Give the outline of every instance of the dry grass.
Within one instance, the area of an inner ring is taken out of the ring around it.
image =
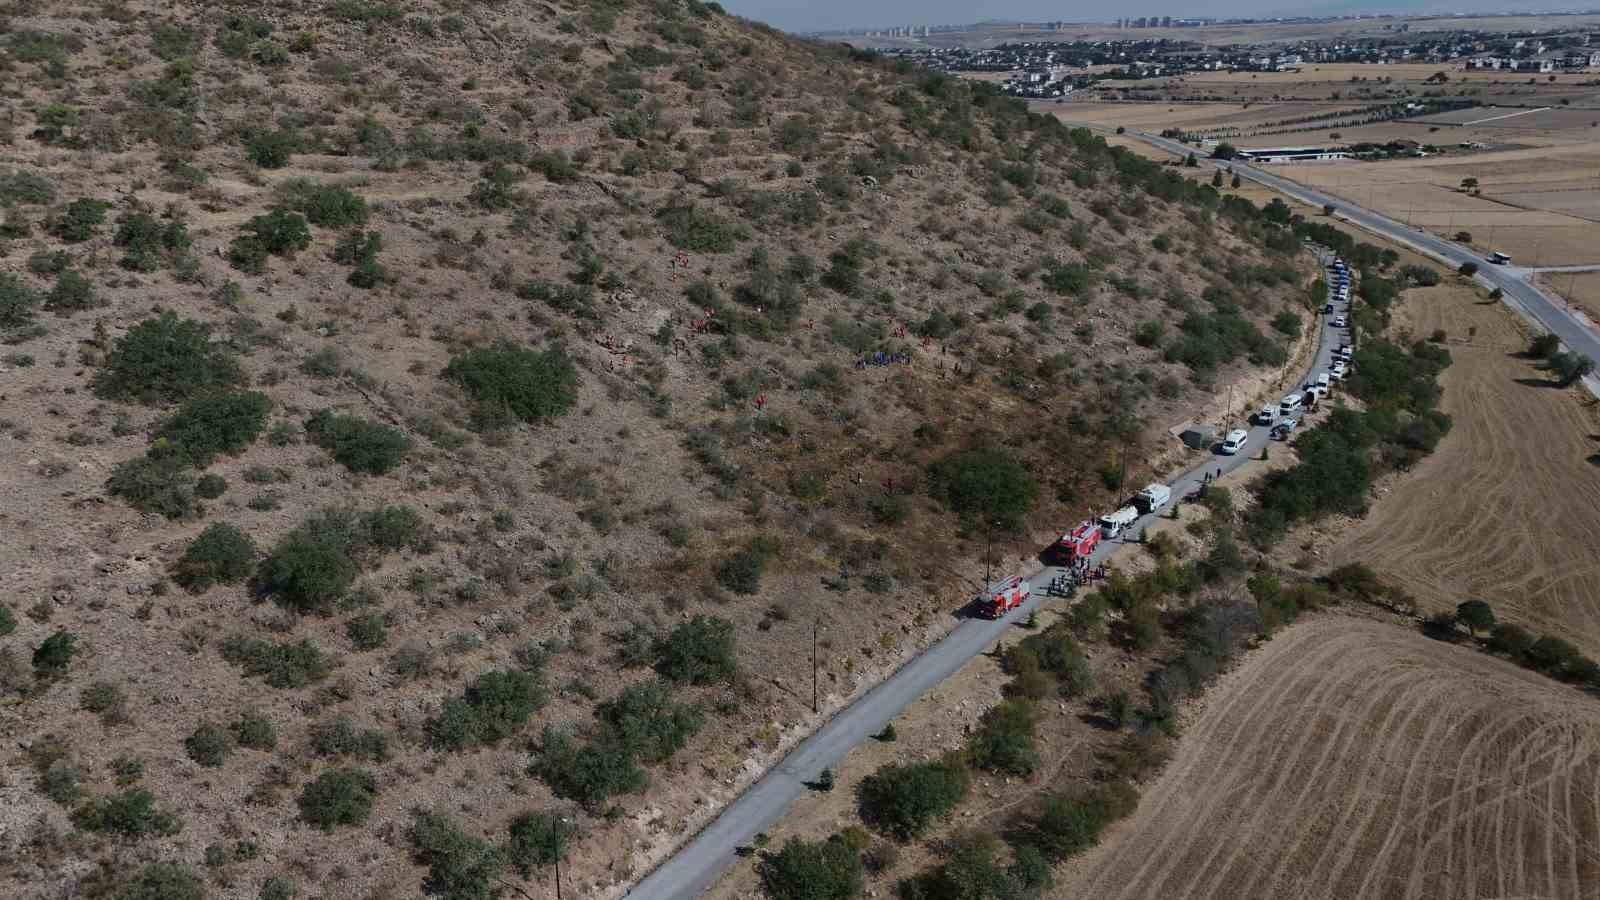
[[[1592,786],[1600,771],[1600,711],[1587,696],[1472,650],[1440,644],[1390,625],[1333,617],[1298,625],[1275,638],[1212,689],[1187,727],[1175,759],[1145,794],[1135,815],[1059,877],[1051,896],[1130,898],[1284,896],[1327,898],[1585,897],[1600,874],[1596,856],[1600,811]]]
[[[1550,389],[1538,367],[1517,355],[1527,344],[1518,322],[1498,304],[1479,299],[1471,289],[1444,287],[1410,290],[1400,312],[1417,335],[1446,329],[1454,362],[1442,375],[1443,407],[1456,424],[1432,456],[1386,491],[1367,518],[1335,530],[1329,552],[1332,562],[1363,561],[1419,598],[1428,610],[1451,608],[1464,599],[1485,599],[1504,617],[1538,633],[1564,636],[1592,656],[1600,651],[1600,580],[1594,535],[1600,534],[1600,485],[1594,476],[1600,452],[1600,415],[1582,391]]]

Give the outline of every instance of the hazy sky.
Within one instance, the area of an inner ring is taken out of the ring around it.
[[[1155,15],[1224,16],[1392,12],[1513,10],[1535,5],[1527,0],[1225,0],[1221,3],[1197,3],[1177,0],[1138,0],[1126,3],[1036,0],[720,0],[730,12],[792,31],[811,31],[888,26],[898,24],[966,24],[985,19],[1037,21],[1109,21],[1117,18]]]

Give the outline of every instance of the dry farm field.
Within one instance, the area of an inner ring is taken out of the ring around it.
[[[1600,709],[1589,696],[1473,650],[1437,643],[1393,625],[1325,616],[1290,628],[1221,679],[1190,717],[1173,761],[1145,793],[1136,814],[1113,828],[1104,842],[1068,866],[1049,896],[1139,900],[1280,897],[1374,900],[1381,898],[1589,897],[1600,875]]]
[[[1584,392],[1546,387],[1544,372],[1518,355],[1528,344],[1520,321],[1498,304],[1481,299],[1481,291],[1447,283],[1438,287],[1410,290],[1397,312],[1397,324],[1422,337],[1445,329],[1453,363],[1442,375],[1443,410],[1454,418],[1454,427],[1430,457],[1384,490],[1365,519],[1327,527],[1317,539],[1331,564],[1362,561],[1415,596],[1425,613],[1450,608],[1467,599],[1485,599],[1502,619],[1521,624],[1538,634],[1560,634],[1591,655],[1600,653],[1600,451],[1600,412]]]

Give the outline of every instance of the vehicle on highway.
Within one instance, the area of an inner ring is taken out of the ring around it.
[[[1113,539],[1117,537],[1137,520],[1140,514],[1136,507],[1129,504],[1099,518],[1099,525],[1102,535],[1107,539]]]
[[[1303,395],[1299,391],[1285,395],[1280,401],[1278,412],[1280,416],[1285,416],[1290,415],[1298,411],[1303,404]]]
[[[1134,498],[1134,504],[1143,514],[1149,514],[1167,505],[1171,498],[1171,486],[1159,483],[1151,483],[1141,490]]]
[[[1225,455],[1234,455],[1241,451],[1248,442],[1249,435],[1248,431],[1241,429],[1236,429],[1229,432],[1222,443],[1220,449],[1221,453]]]
[[[997,619],[1026,602],[1031,594],[1031,584],[1021,576],[1010,576],[988,586],[977,599],[976,610],[978,614],[986,618]]]
[[[1508,265],[1511,261],[1511,256],[1502,252],[1496,251],[1488,254],[1486,258],[1489,263],[1496,265]]]
[[[1271,426],[1276,422],[1278,415],[1277,407],[1271,405],[1267,405],[1258,410],[1254,415],[1254,419],[1257,424],[1267,426]]]
[[[1334,303],[1330,302],[1325,304],[1324,311],[1325,314],[1332,314],[1335,309]]]
[[[1335,317],[1332,323],[1334,327],[1343,328],[1348,326],[1348,320],[1346,316],[1342,315]]]
[[[1288,418],[1273,427],[1269,433],[1270,438],[1280,441],[1286,441],[1291,433],[1298,426],[1298,420],[1293,418]]]

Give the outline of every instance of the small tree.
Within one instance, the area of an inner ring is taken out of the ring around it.
[[[951,810],[969,791],[971,779],[961,760],[955,756],[948,756],[939,761],[885,766],[863,780],[857,790],[859,807],[863,821],[903,841],[918,837],[939,817]]]
[[[1241,187],[1242,181],[1241,177],[1237,173],[1233,173],[1231,181],[1231,189],[1238,189]]]
[[[1238,149],[1231,144],[1226,142],[1221,142],[1214,149],[1211,155],[1211,158],[1224,161],[1236,159],[1239,155]],[[1237,175],[1235,175],[1235,185],[1237,188]]]
[[[1211,183],[1214,188],[1221,189],[1224,184],[1223,172],[1218,168],[1214,173]]]
[[[228,584],[242,581],[248,577],[258,558],[258,551],[253,541],[236,527],[223,523],[213,523],[194,540],[173,567],[173,577],[178,584],[193,592],[201,592],[218,583]]]
[[[63,675],[70,664],[76,649],[76,636],[63,630],[58,630],[33,651],[32,663],[36,676],[42,679],[54,678]]]
[[[1457,231],[1454,236],[1454,240],[1459,243],[1468,244],[1472,243],[1472,234],[1467,231]]]
[[[1480,184],[1479,180],[1475,177],[1466,177],[1461,180],[1460,189],[1464,192],[1474,192],[1478,191]]]
[[[1479,271],[1479,267],[1477,263],[1472,261],[1465,261],[1458,268],[1458,274],[1464,277],[1472,277]]]
[[[377,791],[376,779],[371,773],[360,769],[339,768],[326,771],[304,788],[298,800],[301,816],[306,822],[328,832],[341,825],[358,825],[364,823],[370,814]]]
[[[1468,628],[1470,634],[1475,638],[1477,630],[1483,630],[1487,631],[1495,625],[1495,617],[1489,604],[1480,600],[1469,600],[1458,604],[1456,611],[1456,619]]]
[[[510,862],[525,879],[535,867],[543,868],[554,865],[566,857],[569,843],[574,836],[573,831],[555,812],[530,812],[517,817],[508,825],[507,855]]]
[[[1325,216],[1332,217],[1337,208],[1333,203],[1328,203],[1323,205],[1322,209]]]
[[[810,842],[791,837],[780,851],[764,860],[759,867],[763,885],[771,900],[848,900],[859,895],[863,888],[864,870],[860,854],[843,836],[836,834],[824,841]]]
[[[731,622],[717,617],[697,615],[691,621],[680,624],[660,643],[658,671],[671,680],[695,684],[703,684],[731,679],[737,670],[734,629]]]
[[[1563,388],[1569,387],[1594,371],[1595,367],[1593,360],[1581,354],[1558,353],[1550,356],[1549,367],[1557,377],[1558,385]]]
[[[1195,168],[1199,166],[1197,154],[1191,152],[1186,157],[1184,163],[1185,167]]]

